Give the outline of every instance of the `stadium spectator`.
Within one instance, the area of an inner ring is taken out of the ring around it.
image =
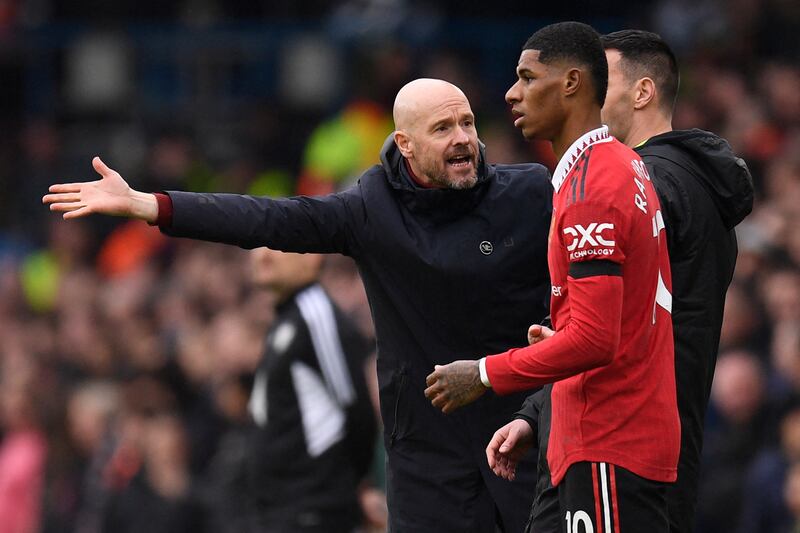
[[[135,533],[188,533],[203,532],[206,521],[199,502],[193,491],[191,475],[189,471],[189,458],[186,436],[182,422],[177,416],[166,413],[157,413],[145,419],[140,442],[143,462],[140,472],[120,491],[113,494],[104,511],[102,532]]]
[[[39,530],[41,522],[41,507],[44,490],[47,444],[40,417],[41,405],[35,401],[35,365],[21,357],[14,357],[10,355],[2,360],[0,387],[0,428],[3,438],[0,448],[0,522],[0,533],[32,533]],[[21,365],[16,371],[9,371],[10,365]]]
[[[759,448],[768,445],[774,432],[775,417],[765,402],[764,378],[761,365],[753,353],[743,350],[739,350],[720,354],[712,387],[709,418],[706,425],[703,453],[704,462],[698,489],[698,498],[703,504],[698,510],[696,527],[699,532],[720,533],[736,530],[742,510],[743,485],[747,466],[754,459]]]
[[[793,523],[792,516],[796,509],[795,481],[791,479],[790,473],[793,465],[800,461],[800,405],[794,397],[790,404],[784,407],[784,414],[780,422],[780,439],[779,446],[769,448],[760,452],[753,460],[745,475],[745,479],[741,486],[742,492],[740,497],[742,502],[741,518],[737,529],[738,533],[756,533],[769,531],[780,532],[789,532]]]

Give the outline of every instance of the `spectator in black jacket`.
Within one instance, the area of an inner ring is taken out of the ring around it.
[[[104,511],[101,533],[204,533],[205,518],[201,506],[194,492],[189,466],[186,433],[181,420],[173,414],[165,412],[156,414],[144,421],[140,443],[143,462],[141,469],[125,488],[111,496]]]
[[[718,350],[725,295],[733,274],[737,253],[734,228],[753,208],[753,183],[746,164],[734,154],[726,141],[711,133],[699,130],[673,131],[671,124],[679,77],[676,60],[668,45],[656,34],[635,30],[625,30],[604,36],[603,41],[609,64],[609,85],[602,115],[612,134],[642,156],[658,193],[666,229],[672,276],[672,313],[675,344],[676,384],[682,430],[678,480],[668,490],[670,531],[689,532],[693,526],[704,421]],[[503,458],[495,467],[496,474],[506,477],[513,473],[515,457],[533,441],[536,425],[542,458],[549,438],[549,397],[545,390],[528,399],[516,420],[498,430],[487,449],[490,462]],[[533,532],[559,531],[564,518],[559,516],[557,497],[548,480],[547,461],[539,460],[540,480],[532,513]],[[528,341],[537,342],[552,334],[545,328],[532,325]]]
[[[366,171],[357,185],[338,194],[315,198],[301,197],[274,200],[235,195],[174,192],[159,196],[131,190],[122,177],[95,158],[93,165],[102,176],[100,181],[52,186],[44,201],[70,218],[99,213],[140,218],[159,225],[168,235],[223,242],[250,248],[264,246],[290,252],[342,253],[354,258],[362,275],[376,328],[381,409],[387,453],[387,491],[391,530],[407,532],[486,532],[498,525],[505,531],[522,531],[535,484],[535,461],[524,461],[513,484],[494,477],[483,458],[483,447],[497,427],[509,420],[526,394],[500,397],[491,393],[453,415],[445,416],[424,399],[425,377],[435,365],[524,345],[527,325],[546,316],[550,290],[546,259],[547,237],[551,215],[552,189],[546,169],[540,165],[487,165],[468,100],[456,86],[440,80],[421,79],[409,83],[398,93],[394,107],[395,131],[382,149],[381,164]]]

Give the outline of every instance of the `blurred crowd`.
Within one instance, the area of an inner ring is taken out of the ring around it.
[[[525,144],[513,127],[501,94],[511,82],[519,44],[542,23],[530,19],[531,27],[508,52],[506,79],[482,78],[474,42],[467,48],[429,44],[421,51],[388,32],[385,41],[347,48],[349,70],[340,74],[338,96],[307,92],[308,106],[288,98],[310,88],[299,73],[282,72],[297,83],[280,96],[255,96],[227,110],[193,106],[136,119],[125,113],[55,109],[26,113],[0,106],[4,134],[0,158],[0,533],[234,532],[243,506],[232,471],[249,421],[246,407],[253,375],[273,312],[273,297],[251,285],[246,251],[220,245],[168,239],[144,223],[94,218],[66,223],[39,204],[48,184],[78,177],[91,180],[89,157],[98,152],[139,190],[187,189],[266,194],[323,193],[344,187],[377,160],[378,149],[391,129],[391,97],[403,83],[418,76],[442,77],[462,87],[475,108],[479,133],[492,162],[540,161],[552,168],[555,159],[545,144]],[[800,532],[800,4],[792,0],[662,0],[619,12],[606,31],[635,26],[660,32],[677,51],[683,79],[673,127],[709,129],[727,138],[752,169],[757,193],[754,211],[738,229],[739,260],[727,298],[720,350],[707,420],[697,532]],[[368,335],[372,335],[370,313],[353,262],[333,255],[327,260],[322,283]],[[15,34],[45,2],[0,2],[0,71],[11,49],[25,48]],[[309,3],[344,32],[347,9],[424,9],[420,2],[385,2]],[[369,490],[363,499],[372,527],[381,530],[380,492]],[[381,488],[379,445],[373,487]],[[240,16],[269,17],[266,1],[257,11]],[[290,52],[314,59],[307,44]],[[576,8],[571,17],[593,22]],[[327,42],[331,26],[315,42]]]

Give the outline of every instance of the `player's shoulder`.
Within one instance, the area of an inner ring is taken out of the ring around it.
[[[592,146],[577,163],[578,170],[585,171],[586,188],[594,194],[608,194],[613,195],[630,187],[634,176],[647,174],[646,167],[639,155],[634,151],[617,140],[610,137],[609,142],[599,143]]]
[[[618,179],[620,180],[629,178],[631,174],[636,173],[636,167],[642,165],[642,159],[636,152],[616,139],[612,138],[608,142],[600,143],[592,146],[590,153],[591,163],[596,170],[612,174],[606,179]]]

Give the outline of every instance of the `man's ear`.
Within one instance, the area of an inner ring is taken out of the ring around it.
[[[652,103],[655,103],[657,90],[654,82],[650,77],[645,77],[638,80],[636,83],[634,98],[634,109],[639,110],[644,108]]]
[[[401,130],[394,131],[394,138],[395,142],[403,157],[408,159],[412,157],[413,153],[413,142],[411,138],[405,131]]]
[[[564,96],[571,96],[577,93],[582,84],[582,71],[577,68],[571,68],[566,72],[564,80]]]

